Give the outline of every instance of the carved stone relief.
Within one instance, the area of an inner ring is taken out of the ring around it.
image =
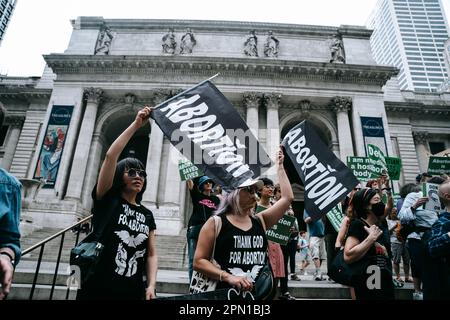
[[[100,31],[95,48],[94,53],[94,55],[108,55],[110,51],[111,44],[114,37],[113,33],[111,31],[108,27],[104,25],[100,30]]]
[[[174,30],[175,29],[171,28],[167,31],[169,32],[163,36],[162,39],[162,45],[163,53],[170,54],[175,54],[177,43],[175,40]]]
[[[278,57],[279,44],[279,40],[274,36],[272,31],[269,31],[266,40],[264,47],[264,53],[265,57]]]
[[[255,34],[255,30],[251,30],[253,31],[250,31],[250,35],[246,40],[244,43],[244,54],[247,56],[254,57],[258,57],[257,42],[257,38]]]
[[[186,34],[185,33],[181,39],[181,43],[180,47],[181,49],[180,54],[189,54],[193,52],[193,49],[197,42],[193,33],[191,29],[189,28],[188,27]]]

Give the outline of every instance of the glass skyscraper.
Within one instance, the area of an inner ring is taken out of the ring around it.
[[[443,53],[445,43],[449,36],[449,29],[441,0],[379,0],[368,22],[368,27],[374,30],[371,39],[371,46],[376,63],[397,66],[400,70],[398,77],[400,88],[404,90],[408,90],[433,92],[447,80],[448,75]]]
[[[3,36],[5,32],[10,19],[11,19],[12,13],[17,2],[17,0],[0,0],[0,43],[2,42]]]

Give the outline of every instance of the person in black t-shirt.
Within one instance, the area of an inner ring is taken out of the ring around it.
[[[155,299],[155,291],[157,264],[157,256],[155,246],[155,222],[152,212],[140,204],[147,184],[144,166],[137,158],[127,158],[117,162],[122,151],[135,132],[146,123],[153,109],[146,106],[138,112],[134,121],[112,144],[107,152],[100,171],[97,183],[92,193],[94,201],[94,232],[98,226],[99,220],[107,223],[99,240],[104,246],[100,260],[93,274],[81,288],[77,295],[77,300],[108,299]],[[143,277],[145,273],[147,281],[147,286],[145,286]]]
[[[293,199],[292,189],[283,166],[284,155],[280,147],[277,157],[278,169],[278,178],[281,190],[281,198],[271,207],[253,216],[256,200],[256,192],[262,188],[264,183],[260,180],[247,180],[236,189],[227,194],[216,214],[220,217],[222,224],[216,239],[215,238],[215,224],[214,219],[210,218],[201,229],[194,259],[194,269],[212,278],[220,281],[216,289],[233,287],[240,291],[250,291],[257,280],[261,269],[266,264],[267,254],[267,241],[264,229],[271,228],[281,218],[288,209]],[[214,243],[215,243],[214,258],[220,266],[220,268],[209,261],[213,254]]]
[[[193,271],[193,261],[199,233],[203,225],[218,207],[220,202],[220,200],[213,192],[214,183],[212,179],[207,176],[203,176],[198,179],[198,188],[194,184],[192,180],[188,180],[187,183],[190,193],[193,206],[192,214],[189,220],[187,233],[188,255],[188,263],[189,281],[191,280]]]
[[[380,206],[381,198],[378,192],[370,188],[363,188],[354,194],[349,210],[352,210],[355,217],[350,223],[348,231],[348,237],[345,243],[344,252],[344,259],[346,263],[352,263],[364,259],[369,259],[369,265],[358,286],[354,286],[356,299],[361,300],[386,299],[394,299],[394,289],[392,279],[392,269],[387,248],[389,244],[385,242],[382,229],[379,225],[379,216],[384,214],[384,205],[381,211]],[[374,265],[379,268],[373,268]]]

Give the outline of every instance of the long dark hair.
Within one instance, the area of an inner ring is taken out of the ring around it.
[[[125,185],[123,178],[124,173],[126,169],[134,168],[142,170],[146,170],[143,164],[139,159],[135,158],[128,157],[119,161],[117,164],[114,176],[113,181],[112,189],[116,190],[118,192],[122,191]],[[144,179],[142,190],[137,194],[136,199],[136,203],[140,204],[142,200],[143,193],[145,192],[147,184],[147,179]]]
[[[355,218],[359,218],[366,219],[369,212],[368,207],[370,203],[370,199],[378,193],[374,189],[368,188],[362,188],[356,192],[353,196],[348,210],[351,215]]]

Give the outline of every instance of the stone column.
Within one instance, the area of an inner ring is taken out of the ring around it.
[[[261,98],[261,94],[254,92],[245,92],[243,96],[243,101],[244,105],[247,111],[246,122],[253,134],[258,140],[259,126],[259,106]]]
[[[85,177],[83,192],[82,196],[82,200],[84,207],[88,210],[93,206],[91,194],[93,188],[97,180],[100,169],[101,163],[101,156],[103,152],[104,147],[106,144],[103,137],[102,133],[94,133],[93,136],[89,156]]]
[[[429,152],[427,144],[429,135],[428,132],[424,131],[414,131],[413,133],[413,137],[415,142],[417,155],[419,164],[420,172],[426,172],[428,169],[429,156],[430,152]]]
[[[279,118],[279,114],[278,112],[281,98],[281,94],[274,93],[264,95],[264,100],[267,111],[267,120],[266,143],[266,150],[271,160],[275,163],[276,161],[275,156],[277,151],[280,144]],[[267,173],[268,177],[272,179],[276,179],[276,166],[272,166],[272,167]]]
[[[9,171],[11,166],[19,139],[23,124],[25,118],[21,117],[16,117],[12,118],[7,118],[6,123],[9,127],[8,140],[3,144],[5,145],[4,156],[1,162],[1,167]]]
[[[352,137],[350,128],[350,124],[349,120],[348,113],[351,109],[351,105],[352,101],[350,97],[335,97],[332,101],[332,105],[333,109],[336,113],[337,118],[338,134],[340,155],[340,159],[345,163],[347,163],[347,156],[354,156]]]
[[[147,188],[143,195],[143,201],[147,205],[152,206],[156,206],[157,202],[158,187],[159,183],[160,175],[162,151],[164,134],[152,118],[150,121],[151,131],[149,138],[149,145],[147,157],[146,170],[148,175],[147,178]],[[156,105],[166,100],[170,95],[170,91],[161,89],[154,93],[153,102]]]
[[[178,150],[174,146],[170,145],[169,150],[167,169],[165,176],[165,187],[163,199],[163,203],[167,205],[174,206],[180,206],[180,189],[181,181],[178,168],[178,161],[180,158],[180,154]]]
[[[87,162],[87,156],[89,155],[95,124],[99,104],[103,91],[99,88],[92,88],[92,87],[85,90],[84,94],[86,101],[86,107],[79,133],[79,134],[71,169],[66,197],[80,200],[86,172]]]

